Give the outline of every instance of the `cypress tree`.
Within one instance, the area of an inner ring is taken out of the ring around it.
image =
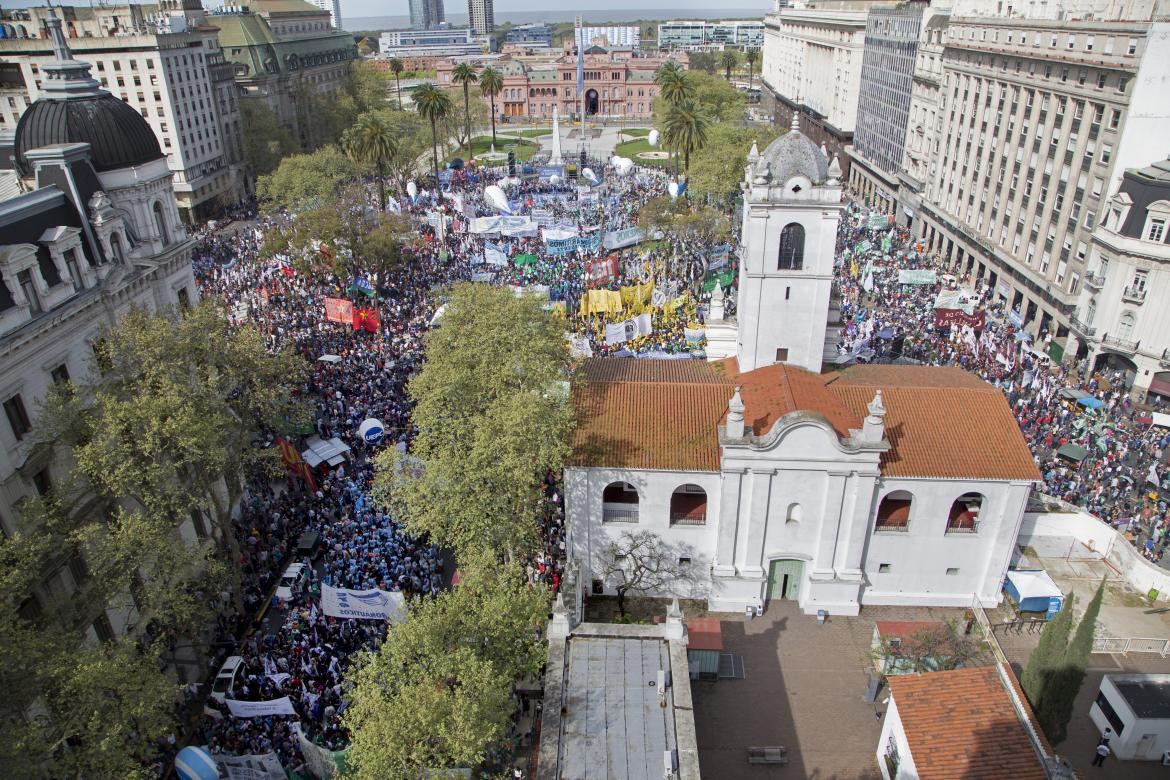
[[[1059,666],[1048,679],[1041,695],[1041,707],[1037,714],[1046,733],[1053,743],[1062,742],[1067,733],[1067,728],[1086,670],[1091,653],[1096,624],[1103,596],[1104,580],[1092,598],[1060,662]]]
[[[1029,657],[1021,679],[1021,684],[1034,709],[1039,713],[1048,686],[1047,682],[1062,662],[1069,643],[1072,621],[1073,594],[1069,592],[1059,613],[1044,627],[1038,644]]]

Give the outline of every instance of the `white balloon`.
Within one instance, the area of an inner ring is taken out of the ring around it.
[[[416,183],[413,180],[408,182],[406,189],[408,195],[412,198],[416,197],[418,190]]]
[[[668,185],[668,192],[671,198],[676,198],[679,193],[679,186],[677,182],[671,181]]]
[[[634,164],[630,159],[623,157],[617,156],[614,158],[613,165],[615,170],[619,176],[626,176],[633,170]]]
[[[648,144],[652,147],[657,147],[659,142],[660,136],[658,129],[652,129],[649,133],[647,137]]]
[[[484,193],[485,199],[489,205],[498,210],[510,213],[510,209],[506,195],[502,189],[497,185],[490,185],[485,188]]]
[[[554,174],[549,177],[549,183],[555,186],[555,185],[559,184],[561,180],[559,175]]]
[[[587,180],[593,183],[597,183],[599,181],[594,171],[591,168],[587,167],[582,170],[582,176]]]

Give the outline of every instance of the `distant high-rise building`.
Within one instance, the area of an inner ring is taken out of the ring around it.
[[[627,48],[639,49],[641,41],[641,27],[636,25],[629,26],[584,26],[578,29],[578,37],[583,39],[586,48],[595,43],[612,48]]]
[[[340,9],[340,0],[307,0],[313,5],[322,10],[329,12],[332,27],[338,30],[342,30],[342,19]]]
[[[494,11],[493,0],[468,0],[468,13],[470,26],[476,35],[486,35],[491,33],[495,27],[494,20]]]
[[[412,29],[425,30],[436,28],[445,21],[443,4],[443,0],[409,0],[410,25]]]

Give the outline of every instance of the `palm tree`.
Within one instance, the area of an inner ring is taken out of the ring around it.
[[[448,93],[440,89],[434,83],[425,83],[415,89],[412,95],[413,102],[418,113],[430,121],[432,129],[432,143],[433,163],[436,189],[440,202],[443,195],[439,183],[439,173],[437,131],[438,123],[449,114],[451,107],[451,99]]]
[[[472,157],[471,144],[471,135],[469,105],[469,89],[470,85],[477,82],[478,76],[473,66],[469,63],[460,63],[452,70],[452,81],[462,85],[465,105],[465,117],[467,140],[467,154],[468,158]]]
[[[752,83],[754,74],[754,64],[759,58],[760,54],[759,49],[754,47],[748,49],[745,54],[745,58],[749,65],[749,91],[752,87]]]
[[[665,135],[675,148],[685,155],[684,171],[689,169],[689,157],[692,152],[704,146],[707,142],[707,134],[710,123],[693,101],[671,106],[665,120]]]
[[[398,151],[398,140],[395,128],[380,115],[369,112],[360,118],[358,122],[343,134],[342,144],[347,154],[356,161],[370,163],[374,165],[378,181],[380,207],[382,212],[386,210],[385,169],[388,162]]]
[[[479,75],[479,81],[481,92],[489,97],[491,108],[492,138],[492,145],[494,150],[496,139],[496,120],[495,97],[503,90],[503,80],[500,72],[488,66]]]
[[[720,65],[724,68],[726,80],[730,81],[731,77],[731,71],[738,63],[738,57],[735,51],[731,49],[725,49],[720,58]]]
[[[402,110],[403,106],[401,92],[400,75],[405,69],[403,62],[397,58],[392,58],[389,62],[389,69],[394,76],[397,88],[398,104],[398,109]]]
[[[691,102],[694,96],[694,90],[693,83],[682,68],[672,60],[668,60],[655,74],[655,80],[659,88],[660,94],[669,107]],[[675,152],[675,166],[677,175],[678,161],[678,152],[664,126],[663,133],[667,146]]]

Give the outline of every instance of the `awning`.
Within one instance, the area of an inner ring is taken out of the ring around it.
[[[1057,450],[1056,454],[1079,463],[1087,456],[1088,452],[1085,448],[1074,444],[1065,444]]]
[[[1060,392],[1061,397],[1066,399],[1075,401],[1087,395],[1087,394],[1080,390],[1069,388],[1063,388]]]
[[[1104,402],[1092,396],[1084,396],[1076,400],[1078,404],[1090,409],[1096,410],[1104,406]]]
[[[1155,412],[1150,415],[1151,420],[1150,425],[1166,428],[1170,428],[1170,414],[1160,413]]]
[[[1064,594],[1045,570],[1020,570],[1008,572],[1004,588],[1016,603],[1021,612],[1058,612],[1063,602]]]
[[[322,463],[326,463],[331,466],[336,466],[345,461],[351,452],[351,448],[336,436],[326,441],[317,436],[313,436],[306,440],[307,449],[302,452],[302,457],[311,468],[315,468]]]
[[[339,363],[343,360],[340,356],[333,354],[324,354],[318,358],[318,362],[324,362],[334,364]]]
[[[1149,392],[1170,398],[1170,372],[1161,372],[1154,375],[1149,388]]]

